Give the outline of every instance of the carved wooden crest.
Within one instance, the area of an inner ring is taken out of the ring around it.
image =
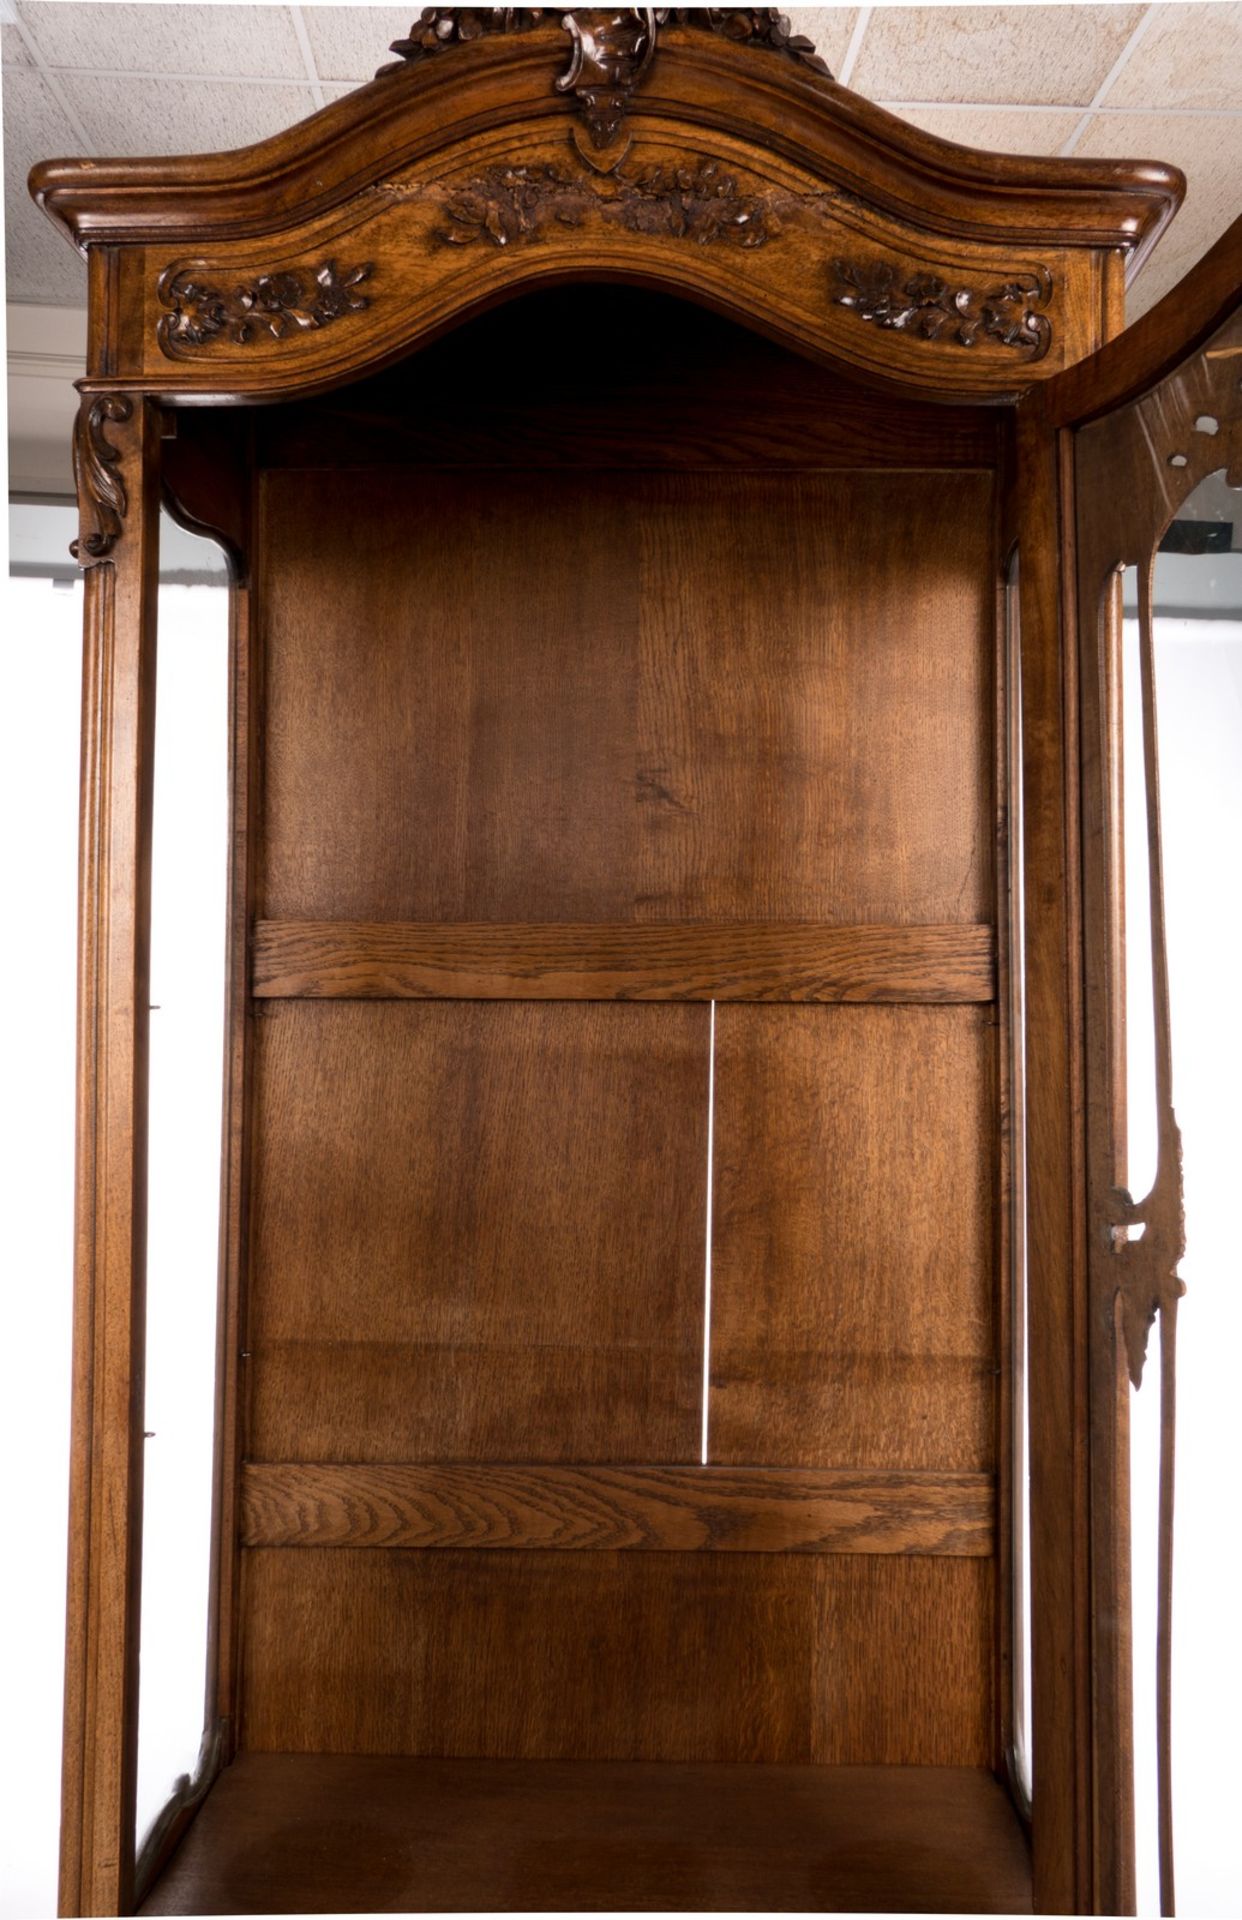
[[[571,38],[570,64],[554,83],[557,92],[574,95],[585,126],[587,142],[576,141],[585,156],[606,155],[619,147],[618,160],[628,145],[623,123],[632,96],[656,54],[661,29],[667,25],[690,27],[787,54],[811,71],[828,76],[829,71],[809,39],[793,31],[788,17],[774,9],[689,7],[669,8],[595,9],[494,8],[480,9],[426,7],[406,38],[391,44],[400,61],[379,70],[384,74],[402,63],[420,60],[451,45],[466,43],[489,34],[522,32],[543,24],[558,23]]]

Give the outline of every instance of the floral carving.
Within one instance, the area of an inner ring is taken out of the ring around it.
[[[788,17],[774,9],[715,8],[701,7],[605,9],[484,8],[425,8],[405,39],[391,44],[398,61],[380,69],[383,74],[452,46],[495,34],[519,33],[544,23],[560,25],[571,37],[570,65],[555,83],[556,91],[574,94],[594,148],[606,149],[619,139],[632,94],[655,55],[661,29],[667,25],[700,29],[740,43],[759,45],[791,56],[817,74],[829,74],[808,38],[793,32]]]
[[[607,182],[567,176],[551,165],[523,167],[498,166],[467,187],[452,193],[445,202],[447,224],[440,229],[441,239],[458,246],[483,241],[499,247],[539,240],[554,226],[574,228],[591,212],[631,232],[690,239],[701,245],[724,243],[749,249],[760,246],[781,232],[781,220],[772,199],[740,190],[737,180],[712,160],[702,159],[695,165],[659,165],[632,175],[614,174]]]
[[[968,349],[983,339],[1026,353],[1035,361],[1045,355],[1051,342],[1052,326],[1046,315],[1038,311],[1051,297],[1051,277],[1043,270],[1017,275],[981,293],[969,287],[953,287],[930,271],[902,278],[897,267],[882,261],[860,262],[837,258],[832,265],[836,285],[832,300],[882,329],[905,331],[929,341],[949,340]]]
[[[132,419],[133,401],[124,394],[99,395],[81,407],[76,421],[73,444],[73,464],[80,509],[84,517],[89,512],[95,522],[94,530],[71,543],[70,554],[84,564],[107,557],[120,536],[128,504],[127,490],[120,471],[121,451],[109,442],[104,431],[107,422],[124,423]]]
[[[347,315],[365,309],[370,302],[357,289],[373,270],[367,263],[341,273],[332,260],[314,269],[298,267],[224,286],[196,267],[170,268],[159,280],[159,299],[170,311],[159,321],[158,336],[162,349],[171,354],[180,348],[201,346],[220,338],[239,346],[264,338],[283,339],[291,334],[319,329]]]

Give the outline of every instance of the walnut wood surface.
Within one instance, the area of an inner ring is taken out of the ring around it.
[[[124,1913],[132,1902],[137,1743],[138,1623],[141,1576],[151,804],[154,750],[155,590],[158,549],[155,409],[141,402],[98,415],[84,400],[84,417],[105,420],[109,456],[101,479],[82,468],[80,555],[87,562],[85,608],[79,910],[77,1172],[75,1215],[74,1404],[62,1782],[61,1904],[72,1913]],[[100,514],[100,486],[110,510]]]
[[[715,1179],[709,1456],[714,1462],[990,1470],[994,1464],[995,1304],[993,1225],[994,1030],[986,1013],[972,1008],[773,1008],[721,1006],[716,1017]]]
[[[700,1422],[709,1010],[695,1005],[268,1003],[257,1034],[250,1351],[251,1457],[281,1461],[543,1460],[653,1462],[697,1459]]]
[[[520,926],[490,923],[258,922],[254,935],[252,989],[259,998],[795,1001],[800,1002],[986,1002],[994,997],[994,942],[990,927],[819,927],[800,924],[647,925],[611,924]]]
[[[222,1777],[190,1837],[142,1909],[144,1914],[381,1911],[776,1910],[1011,1913],[1031,1911],[1030,1863],[1022,1830],[1001,1786],[985,1770],[522,1762],[246,1754]]]
[[[991,1683],[993,1564],[990,1559],[892,1554],[487,1551],[300,1547],[245,1550],[242,1745],[249,1750],[534,1758],[769,1761],[790,1763],[988,1765],[993,1751]]]
[[[1077,660],[1061,643],[1068,579],[1063,573],[1059,456],[1055,440],[1029,417],[1021,419],[1017,489],[1021,568],[1021,690],[1024,794],[1028,1333],[1032,1504],[1030,1538],[1033,1737],[1040,1765],[1040,1817],[1031,1824],[1034,1871],[1040,1905],[1053,1912],[1097,1911],[1092,1879],[1096,1845],[1091,1802],[1091,1656],[1088,1625],[1088,1492],[1083,1100],[1082,951]]]
[[[1099,342],[1109,292],[1126,254],[1141,258],[1182,197],[1181,175],[1152,163],[1039,162],[974,154],[916,130],[779,58],[689,31],[666,32],[620,147],[603,160],[580,147],[574,109],[555,87],[563,35],[552,27],[483,40],[378,80],[282,136],[234,154],[155,162],[46,162],[31,175],[34,195],[79,240],[112,244],[113,305],[129,317],[110,376],[186,393],[289,393],[355,376],[502,293],[570,270],[659,282],[783,336],[787,343],[917,386],[962,393],[1021,391],[1041,371],[1067,365]],[[823,267],[837,258],[932,302],[935,323],[876,325],[834,296]],[[1050,335],[1040,355],[992,318],[1026,285],[1043,287]],[[980,322],[967,343],[958,321],[967,312]]]
[[[994,1488],[990,1476],[762,1469],[349,1465],[247,1465],[242,1481],[242,1541],[245,1546],[334,1546],[613,1549],[921,1553],[986,1556],[993,1551]]]

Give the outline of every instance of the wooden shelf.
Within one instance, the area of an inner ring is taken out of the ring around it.
[[[986,1771],[951,1769],[425,1759],[248,1753],[224,1773],[140,1911],[146,1915],[500,1910],[767,1910],[1030,1913],[1030,1865],[1023,1829],[1003,1788]]]

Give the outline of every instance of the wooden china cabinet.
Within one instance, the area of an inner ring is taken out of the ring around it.
[[[1121,341],[1123,286],[1179,204],[1174,168],[982,154],[929,137],[848,92],[769,9],[430,10],[372,84],[257,147],[183,159],[45,162],[31,190],[89,259],[90,350],[76,442],[86,594],[75,1412],[61,1901],[66,1914],[606,1907],[1125,1912],[1133,1905],[1126,1381],[1160,1312],[1169,1444],[1181,1194],[1162,1020],[1160,1173],[1145,1201],[1122,1192],[1117,569],[1139,566],[1150,655],[1150,559],[1164,525],[1204,474],[1240,466],[1240,231]],[[231,556],[231,853],[214,1579],[203,1763],[135,1860],[149,902],[159,502]],[[1029,1643],[1032,1751],[1014,1699]]]

